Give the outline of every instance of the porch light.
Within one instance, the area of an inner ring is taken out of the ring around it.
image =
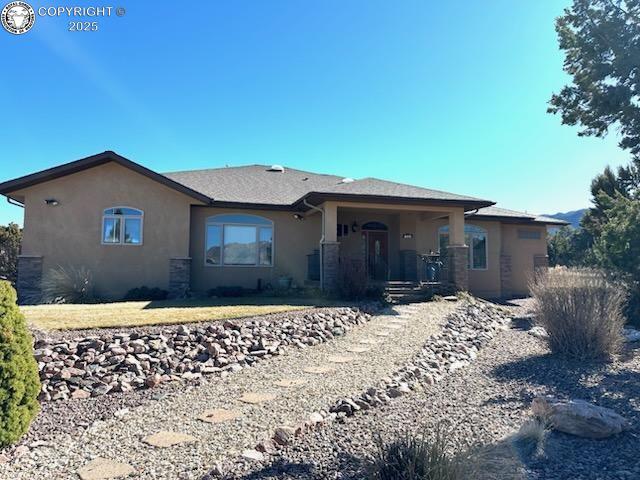
[[[306,218],[304,216],[298,213],[294,213],[296,214],[293,214],[293,218],[297,219],[296,220],[302,221]]]
[[[45,199],[45,204],[49,206],[58,206],[59,204],[58,200],[54,199]]]
[[[352,233],[353,232],[357,232],[358,227],[359,227],[356,221],[354,221],[351,226]]]

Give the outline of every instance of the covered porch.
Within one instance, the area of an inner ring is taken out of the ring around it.
[[[336,289],[344,268],[355,263],[365,270],[369,281],[374,283],[399,282],[446,284],[460,290],[468,290],[467,247],[465,243],[463,207],[440,205],[435,206],[358,202],[330,202],[322,203],[312,214],[322,216],[322,235],[320,245],[315,257],[309,257],[309,279],[317,280],[324,290]],[[446,227],[447,245],[441,252],[440,239],[443,225]]]

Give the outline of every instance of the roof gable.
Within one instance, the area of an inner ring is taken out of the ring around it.
[[[202,202],[206,203],[210,203],[212,199],[207,196],[143,166],[125,158],[112,151],[106,151],[104,152],[71,162],[5,182],[0,184],[0,194],[9,195],[13,192],[41,183],[49,181],[102,165],[111,162],[117,163],[122,166],[154,180],[166,186]]]

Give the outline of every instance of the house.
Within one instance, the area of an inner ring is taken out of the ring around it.
[[[167,289],[175,297],[189,290],[202,293],[219,286],[265,287],[289,279],[295,285],[316,284],[327,290],[335,289],[342,264],[360,261],[373,281],[401,280],[406,281],[434,280],[433,273],[425,272],[425,254],[441,251],[448,281],[459,289],[489,297],[527,294],[527,282],[536,268],[547,266],[546,226],[559,224],[563,221],[497,208],[492,201],[370,178],[352,179],[273,166],[256,165],[159,174],[110,151],[105,152],[0,184],[0,191],[10,202],[24,207],[24,235],[19,263],[18,288],[22,299],[37,297],[42,276],[56,266],[85,266],[92,272],[98,294],[105,298],[121,298],[129,289],[144,285]]]

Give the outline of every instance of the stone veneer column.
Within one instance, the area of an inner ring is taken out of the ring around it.
[[[400,263],[402,274],[402,280],[407,281],[417,281],[417,270],[418,266],[417,261],[417,254],[416,250],[400,250]]]
[[[464,245],[452,245],[447,247],[448,269],[448,280],[450,285],[459,291],[468,291],[468,246]]]
[[[43,266],[43,258],[40,256],[19,255],[18,260],[18,269],[16,286],[18,294],[18,300],[20,304],[32,304],[41,302],[41,286]]]
[[[324,241],[321,246],[322,248],[322,277],[323,283],[320,287],[326,291],[333,291],[337,290],[339,270],[339,242]]]
[[[501,254],[500,259],[500,271],[501,293],[501,297],[507,298],[512,295],[512,257],[509,255]]]
[[[184,257],[182,258],[170,258],[170,265],[169,290],[169,298],[183,298],[188,295],[190,288],[190,276],[191,258]]]

